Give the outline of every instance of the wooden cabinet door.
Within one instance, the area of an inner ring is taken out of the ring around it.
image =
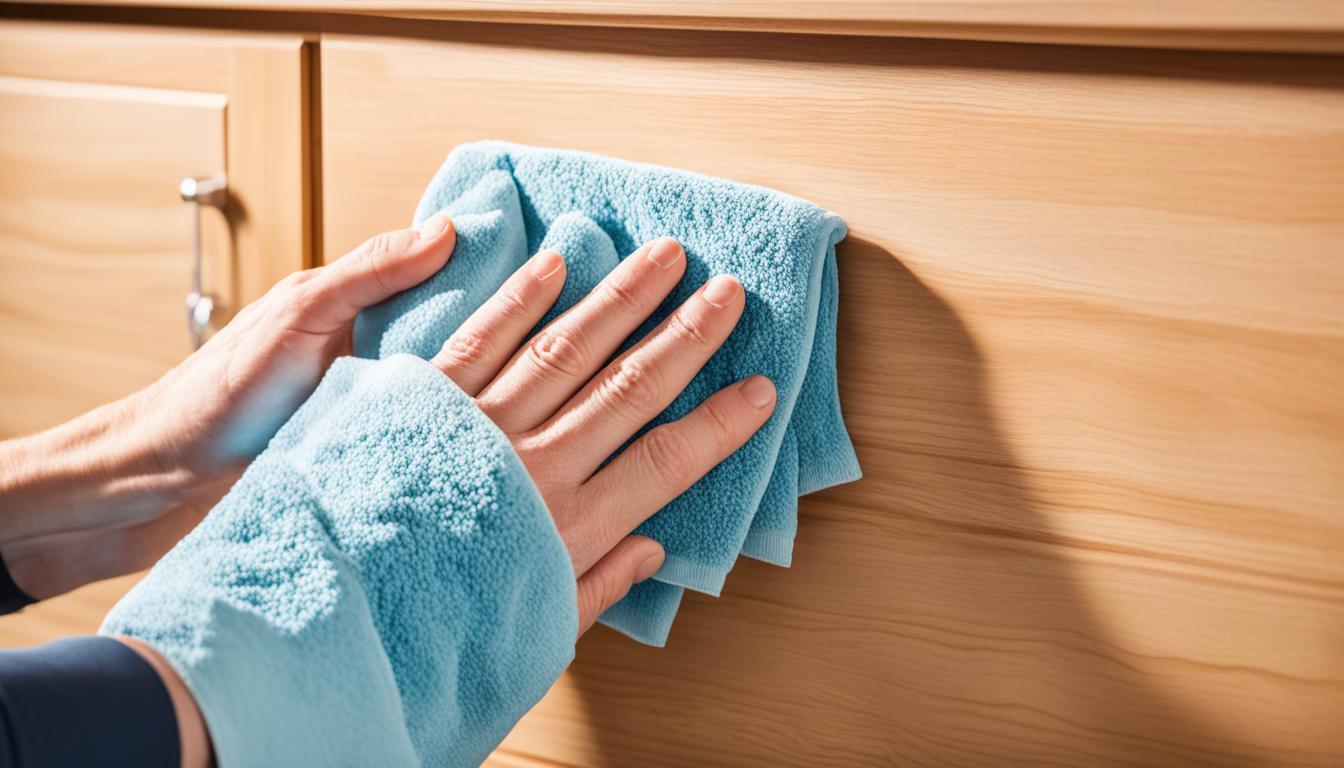
[[[202,209],[204,286],[220,303],[219,323],[285,273],[306,265],[311,249],[307,153],[307,48],[300,37],[0,22],[0,439],[44,428],[147,385],[190,352],[185,309],[193,262],[193,212],[177,193],[181,178],[226,174],[231,198],[224,212]],[[93,630],[129,579],[101,584],[0,620],[0,645],[21,645],[72,632]]]
[[[0,25],[0,438],[42,429],[149,383],[190,351],[184,304],[190,285],[193,256],[192,211],[177,195],[182,177],[227,174],[231,199],[225,213],[203,208],[205,287],[220,303],[219,322],[286,272],[305,266],[309,249],[306,116],[306,53],[302,39],[294,36],[232,36],[213,33],[9,22]]]
[[[0,76],[0,266],[0,436],[23,434],[57,423],[147,384],[189,352],[183,302],[192,271],[191,211],[177,198],[176,182],[184,176],[206,176],[224,171],[226,97],[215,94]],[[213,280],[208,288],[217,295],[232,292]]]
[[[939,765],[1344,765],[1344,248],[1344,59],[803,36],[443,25],[430,40],[323,38],[325,239],[332,257],[373,232],[406,223],[425,183],[455,143],[490,138],[589,150],[756,182],[812,199],[847,218],[851,234],[840,246],[839,364],[842,399],[865,479],[804,498],[792,570],[741,560],[718,600],[688,592],[666,649],[647,649],[599,627],[582,639],[573,668],[512,734],[496,758],[499,765]]]

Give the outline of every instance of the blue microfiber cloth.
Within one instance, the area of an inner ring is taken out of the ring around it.
[[[500,142],[480,142],[457,147],[429,185],[415,214],[416,225],[441,210],[453,216],[459,236],[453,258],[436,277],[363,313],[356,324],[355,353],[371,358],[404,352],[430,358],[452,331],[537,249],[550,246],[565,256],[568,282],[548,319],[577,302],[628,253],[658,236],[676,237],[687,253],[688,271],[676,290],[631,339],[641,338],[714,273],[733,273],[746,288],[747,308],[732,337],[653,425],[680,418],[719,388],[755,373],[769,375],[780,392],[776,410],[764,428],[742,448],[637,530],[662,542],[668,555],[661,570],[600,620],[648,644],[663,645],[685,587],[717,595],[739,553],[784,566],[791,561],[799,495],[859,478],[859,468],[840,411],[835,371],[835,327],[838,292],[834,246],[847,232],[843,220],[809,202],[767,189],[579,152],[527,147]]]
[[[446,376],[423,360],[400,354],[377,362],[344,357],[335,362],[313,395],[284,426],[221,503],[109,613],[100,632],[141,638],[165,655],[195,694],[221,765],[478,765],[570,662],[577,629],[576,595],[571,560],[539,495],[505,437]]]

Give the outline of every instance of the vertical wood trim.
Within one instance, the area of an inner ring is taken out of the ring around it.
[[[229,218],[234,238],[237,296],[233,310],[259,297],[281,277],[312,263],[314,240],[312,223],[314,212],[311,184],[312,150],[308,139],[312,126],[309,104],[306,43],[296,40],[258,46],[240,46],[234,53],[228,113],[227,152],[230,189]]]
[[[310,246],[305,258],[305,268],[319,265],[324,262],[322,202],[322,119],[321,96],[321,49],[318,41],[304,43],[304,88],[307,97],[304,102],[304,122],[307,139],[304,160],[304,173],[308,180],[306,213],[310,240]]]

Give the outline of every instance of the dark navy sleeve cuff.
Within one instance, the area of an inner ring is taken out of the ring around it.
[[[181,762],[177,724],[169,695],[157,672],[135,651],[113,638],[85,636],[58,640],[29,649],[0,651],[0,766],[162,766],[174,768]]]
[[[16,612],[27,605],[31,604],[36,601],[21,589],[14,581],[2,557],[0,557],[0,615]]]

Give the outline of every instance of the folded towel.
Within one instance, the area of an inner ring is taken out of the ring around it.
[[[714,273],[731,273],[744,284],[747,306],[735,333],[653,425],[679,418],[716,390],[751,374],[766,374],[780,393],[774,415],[747,444],[637,530],[663,543],[667,553],[663,568],[600,620],[644,642],[663,645],[685,587],[717,595],[739,553],[788,566],[797,522],[798,495],[859,478],[859,469],[839,408],[834,355],[837,290],[834,244],[846,234],[843,220],[808,202],[764,188],[578,152],[533,148],[498,142],[481,142],[457,147],[426,190],[415,216],[416,224],[442,210],[454,216],[459,240],[453,257],[438,276],[363,313],[356,324],[355,353],[368,358],[407,353],[430,358],[455,328],[537,249],[550,246],[564,255],[568,265],[567,283],[551,317],[581,299],[625,255],[658,236],[674,236],[685,248],[688,264],[682,283],[631,339],[641,338]]]
[[[220,504],[109,613],[100,632],[141,638],[160,651],[179,672],[203,711],[220,765],[478,765],[569,664],[577,628],[576,594],[571,560],[538,493],[505,437],[448,378],[424,361],[401,354],[377,362],[342,357]]]

